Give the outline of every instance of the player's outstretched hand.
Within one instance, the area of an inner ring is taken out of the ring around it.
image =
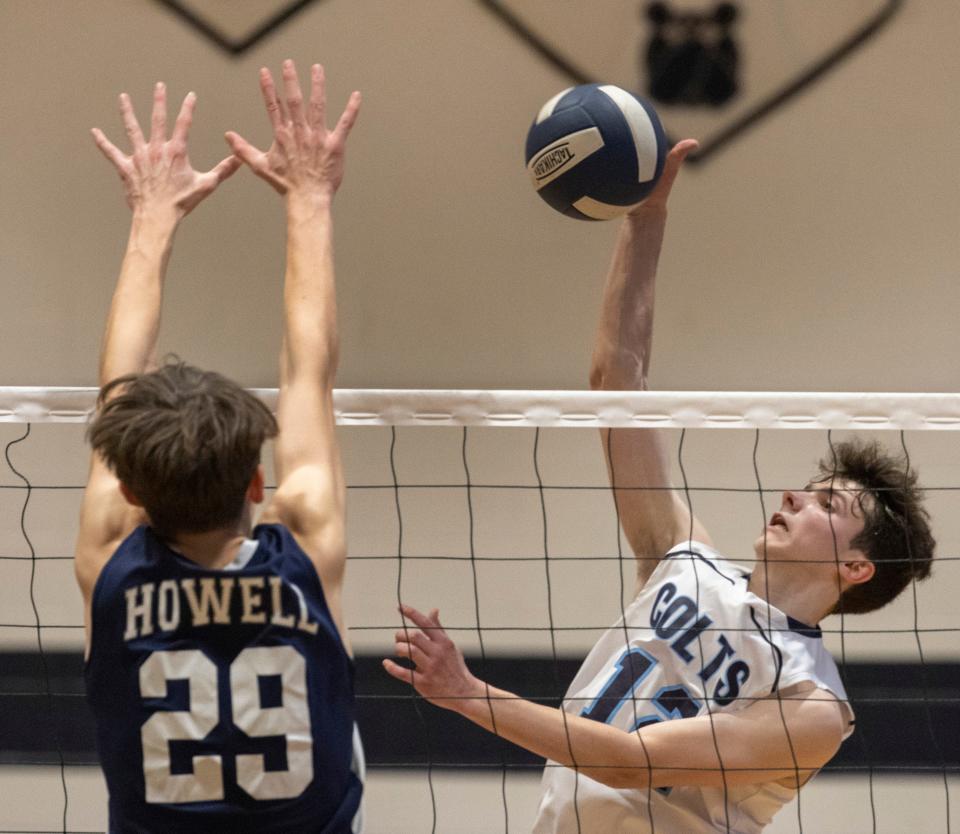
[[[326,124],[325,76],[323,68],[317,63],[311,67],[311,92],[309,101],[305,104],[293,60],[285,60],[282,69],[285,105],[279,100],[271,73],[265,67],[260,70],[260,87],[273,130],[273,143],[266,152],[261,151],[234,132],[227,132],[226,139],[233,151],[259,176],[268,182],[281,194],[302,193],[309,195],[317,193],[332,197],[343,179],[346,141],[358,115],[360,100],[359,92],[353,92],[334,129],[328,130]]]
[[[464,705],[464,701],[471,698],[484,696],[485,685],[471,674],[460,651],[444,630],[439,621],[439,612],[435,608],[428,616],[408,605],[401,605],[400,610],[405,619],[413,623],[417,628],[405,628],[397,631],[395,637],[395,654],[399,657],[406,658],[415,664],[415,671],[404,667],[387,658],[383,662],[384,669],[394,678],[412,685],[425,698],[436,705],[455,710]]]
[[[665,161],[663,172],[654,189],[647,198],[630,212],[630,214],[642,214],[645,209],[661,209],[665,208],[672,187],[682,165],[687,156],[700,146],[696,139],[684,139],[677,143],[669,152]]]
[[[127,203],[134,212],[159,210],[172,212],[177,220],[186,215],[222,182],[240,167],[241,161],[232,154],[205,173],[194,170],[188,158],[187,140],[197,96],[191,92],[185,97],[170,137],[166,138],[167,105],[165,84],[158,82],[154,89],[150,136],[145,139],[128,94],[120,94],[120,109],[125,129],[132,148],[131,154],[125,154],[109,141],[99,128],[93,128],[91,132],[98,148],[115,167],[123,182]]]

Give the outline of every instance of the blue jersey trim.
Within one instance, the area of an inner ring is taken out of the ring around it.
[[[770,646],[773,651],[776,671],[773,683],[771,687],[771,694],[776,693],[779,687],[779,681],[782,669],[783,661],[782,651],[767,635],[756,616],[756,613],[751,607],[750,612],[750,616],[759,633],[764,641]]]
[[[789,630],[808,638],[815,639],[822,639],[822,631],[819,625],[811,626],[803,623],[787,614],[785,614],[787,625]],[[748,583],[752,574],[746,574],[745,577]]]
[[[814,639],[822,639],[822,630],[818,625],[814,626],[807,625],[792,617],[787,614],[787,622],[790,630],[803,636]]]

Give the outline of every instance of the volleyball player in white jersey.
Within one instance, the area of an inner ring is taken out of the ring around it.
[[[387,659],[383,662],[390,675],[412,684],[426,698],[548,759],[534,834],[758,832],[817,770],[827,763],[853,728],[853,715],[835,665],[823,646],[818,622],[832,612],[859,613],[877,609],[929,572],[934,545],[914,475],[874,444],[840,443],[805,487],[784,493],[781,504],[755,542],[757,561],[751,573],[727,561],[712,548],[710,536],[669,483],[669,466],[659,432],[648,429],[619,429],[601,432],[621,524],[636,556],[637,592],[620,621],[604,634],[583,663],[559,710],[531,702],[477,680],[441,626],[436,609],[428,615],[404,605],[401,613],[419,628],[396,632],[396,655],[413,660],[415,673]],[[666,201],[682,161],[697,144],[687,139],[671,151],[658,189],[624,221],[606,283],[591,375],[593,388],[643,391],[647,386],[656,268],[666,220]]]

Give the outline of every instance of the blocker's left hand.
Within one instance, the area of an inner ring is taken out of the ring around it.
[[[120,94],[120,110],[132,151],[128,156],[109,141],[99,128],[93,128],[91,132],[98,148],[113,165],[121,177],[128,205],[135,212],[168,211],[179,221],[241,166],[241,161],[232,155],[224,159],[208,172],[200,173],[191,166],[187,151],[187,140],[197,96],[191,92],[185,97],[170,137],[166,138],[167,105],[165,84],[158,82],[154,89],[150,136],[145,139],[128,94]]]
[[[415,670],[403,667],[391,660],[384,658],[383,667],[394,678],[412,685],[425,698],[436,705],[455,710],[467,699],[484,696],[485,685],[471,674],[466,665],[462,654],[441,625],[437,608],[426,615],[411,606],[401,605],[400,610],[405,619],[415,624],[419,628],[398,630],[395,635],[395,655],[411,660],[415,665]]]

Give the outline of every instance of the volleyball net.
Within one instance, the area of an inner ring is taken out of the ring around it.
[[[912,773],[930,785],[924,813],[931,826],[912,831],[947,831],[956,824],[960,726],[960,616],[956,604],[960,573],[960,395],[676,392],[336,391],[335,403],[348,489],[349,564],[343,607],[357,659],[359,717],[374,781],[379,769],[404,770],[422,786],[411,800],[426,808],[414,822],[378,820],[376,807],[368,807],[368,831],[444,831],[451,804],[443,795],[443,772],[499,780],[501,794],[477,831],[524,831],[523,815],[508,814],[507,778],[535,776],[543,762],[426,703],[381,672],[379,659],[392,653],[398,602],[441,610],[442,619],[477,674],[524,697],[557,705],[581,659],[621,613],[634,591],[635,560],[619,528],[598,433],[600,427],[661,428],[673,461],[673,481],[726,557],[750,567],[754,542],[785,490],[803,488],[833,445],[854,435],[878,440],[919,471],[939,548],[932,576],[874,615],[832,617],[822,623],[825,642],[836,659],[858,716],[858,729],[828,770],[868,780],[851,794],[852,831],[886,831],[882,784],[886,775]],[[79,766],[96,775],[91,729],[82,689],[82,606],[73,576],[71,557],[89,452],[82,438],[97,391],[84,388],[0,388],[0,438],[5,448],[0,495],[0,798],[33,790],[31,774],[49,767],[62,776],[47,781],[26,812],[0,801],[0,831],[97,830],[88,817],[74,814],[84,789],[71,790],[62,769]],[[819,831],[802,792],[782,831]],[[268,405],[275,405],[276,390],[257,390]],[[269,448],[263,457],[271,484]]]

